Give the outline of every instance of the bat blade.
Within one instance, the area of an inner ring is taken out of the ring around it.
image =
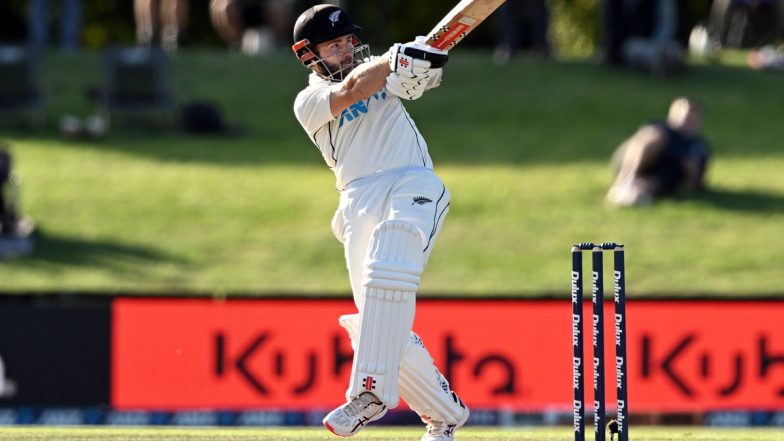
[[[506,0],[461,0],[430,32],[427,36],[427,44],[435,48],[445,50],[449,50],[454,47],[477,26],[496,10]]]

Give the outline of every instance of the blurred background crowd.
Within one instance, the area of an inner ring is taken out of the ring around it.
[[[781,35],[784,10],[781,0],[509,0],[493,18],[494,24],[481,27],[468,44],[496,47],[498,59],[502,61],[517,49],[530,49],[542,55],[586,56],[601,48],[604,60],[613,64],[636,63],[651,52],[664,51],[670,59],[686,46],[695,28],[706,30],[706,36],[696,35],[695,44],[709,49],[721,47],[762,47]],[[160,45],[169,52],[181,46],[226,46],[249,53],[263,53],[288,47],[292,25],[299,12],[319,2],[308,0],[4,0],[0,5],[0,42],[27,41],[35,46],[57,45],[66,51],[82,48],[95,49],[110,44]],[[364,39],[375,45],[411,39],[414,29],[424,34],[432,25],[433,17],[439,17],[452,7],[451,0],[439,0],[414,5],[401,0],[369,2],[343,0],[333,2],[350,11],[357,21],[365,25]]]

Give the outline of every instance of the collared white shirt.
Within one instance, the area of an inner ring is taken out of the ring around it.
[[[309,86],[300,92],[295,99],[294,112],[298,120],[320,151],[326,163],[336,175],[336,188],[341,191],[352,181],[394,169],[417,166],[432,169],[433,165],[425,142],[413,120],[403,106],[400,99],[383,89],[366,99],[354,103],[338,117],[333,117],[330,108],[330,91],[340,85],[328,81],[313,73],[309,76]]]

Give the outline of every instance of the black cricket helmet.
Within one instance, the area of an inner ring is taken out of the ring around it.
[[[320,65],[322,69],[314,69],[314,72],[331,81],[341,81],[348,72],[357,64],[363,62],[365,58],[369,57],[369,49],[367,45],[363,45],[353,34],[363,29],[356,25],[345,11],[337,6],[330,4],[321,4],[308,9],[299,16],[294,26],[293,35],[294,42],[292,49],[297,57],[303,65],[309,68]],[[354,48],[354,63],[350,66],[340,66],[336,69],[328,67],[316,50],[316,45],[345,35],[351,35]]]

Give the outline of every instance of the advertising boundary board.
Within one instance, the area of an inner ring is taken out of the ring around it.
[[[337,316],[355,312],[350,300],[301,299],[297,300],[231,300],[220,302],[202,299],[118,299],[113,307],[112,405],[118,409],[146,408],[155,403],[160,409],[228,408],[233,409],[288,409],[331,408],[341,403],[348,378],[352,353],[347,335],[337,324]],[[784,337],[779,322],[784,313],[784,301],[632,300],[628,303],[629,403],[631,412],[681,413],[754,409],[774,411],[784,408]],[[421,336],[437,363],[464,401],[480,408],[500,408],[523,412],[560,411],[571,407],[571,318],[568,300],[445,300],[418,301],[414,330]],[[606,335],[615,335],[611,300],[605,303]],[[605,363],[607,378],[614,378],[614,363]],[[612,340],[605,356],[614,357]],[[586,344],[586,359],[591,360],[590,344]],[[608,391],[608,404],[614,395]]]
[[[208,296],[120,296],[84,294],[14,295],[0,297],[0,319],[0,341],[0,424],[237,425],[317,425],[332,404],[325,402],[314,405],[271,407],[264,404],[206,406],[111,406],[118,390],[111,383],[117,345],[113,356],[109,344],[116,344],[117,323],[110,320],[122,301],[185,302],[198,301],[217,304],[285,302],[288,310],[299,311],[302,304],[335,303],[340,311],[319,310],[316,314],[331,324],[325,334],[318,330],[317,321],[304,321],[308,339],[318,342],[313,347],[319,369],[339,368],[337,376],[333,375],[334,389],[325,393],[329,400],[341,400],[345,381],[341,378],[350,366],[350,346],[336,320],[337,314],[353,312],[350,300],[320,297],[247,297],[216,301]],[[648,421],[694,423],[717,426],[784,425],[784,407],[776,399],[784,394],[784,345],[781,326],[768,328],[770,314],[780,318],[784,295],[746,300],[660,298],[631,299],[629,313],[629,345],[637,348],[629,355],[630,378],[630,407],[632,424]],[[472,408],[471,425],[570,424],[571,414],[568,402],[543,405],[535,400],[519,405],[502,397],[490,403],[475,391],[509,391],[509,372],[515,372],[511,390],[531,394],[529,368],[518,364],[514,354],[532,355],[546,352],[522,348],[510,350],[495,342],[521,340],[503,316],[516,316],[515,327],[530,330],[524,334],[529,341],[542,334],[561,342],[560,334],[567,335],[568,301],[549,297],[542,299],[422,299],[416,326],[442,370],[449,371],[456,388]],[[286,340],[271,333],[243,362],[251,375],[274,373],[279,359],[280,378],[290,386],[306,386],[308,382],[299,367],[309,366],[309,352],[275,351],[275,345]],[[237,334],[228,326],[223,334],[223,379],[228,383],[244,378],[236,364],[259,334]],[[87,349],[94,355],[73,357],[76,370],[89,373],[76,382],[45,373],[57,353],[45,350],[53,342],[73,353]],[[38,395],[20,395],[31,391],[24,376],[19,376],[19,358],[7,349],[9,340],[18,347],[39,349],[40,356],[25,356],[24,362],[35,361],[33,368],[24,368],[25,375],[39,375]],[[554,361],[547,371],[563,389],[552,395],[570,397],[569,373],[561,379],[561,364]],[[680,398],[654,404],[640,393],[654,389],[659,397],[687,396],[699,406],[683,406]],[[416,424],[403,403],[397,412],[391,412],[385,424]],[[516,311],[529,309],[524,315],[501,313],[496,328],[484,325],[488,311]],[[474,321],[460,326],[484,341],[476,344],[462,333],[446,332],[467,317]],[[550,353],[569,358],[568,342],[565,350],[551,343]],[[614,412],[614,390],[607,388],[608,413]],[[252,317],[238,321],[256,329],[257,321]],[[79,393],[70,392],[66,383],[78,385]],[[612,342],[607,342],[607,357],[612,357]],[[215,370],[218,361],[214,356],[209,364]],[[53,309],[63,318],[51,320]],[[612,323],[612,312],[607,312],[607,326]],[[557,324],[547,310],[553,306]],[[213,338],[211,348],[216,349],[219,338]],[[586,338],[590,338],[590,324],[586,324]],[[520,323],[533,322],[534,330]],[[331,347],[332,361],[325,357]],[[762,399],[745,399],[750,394]],[[37,332],[24,332],[31,327]]]

